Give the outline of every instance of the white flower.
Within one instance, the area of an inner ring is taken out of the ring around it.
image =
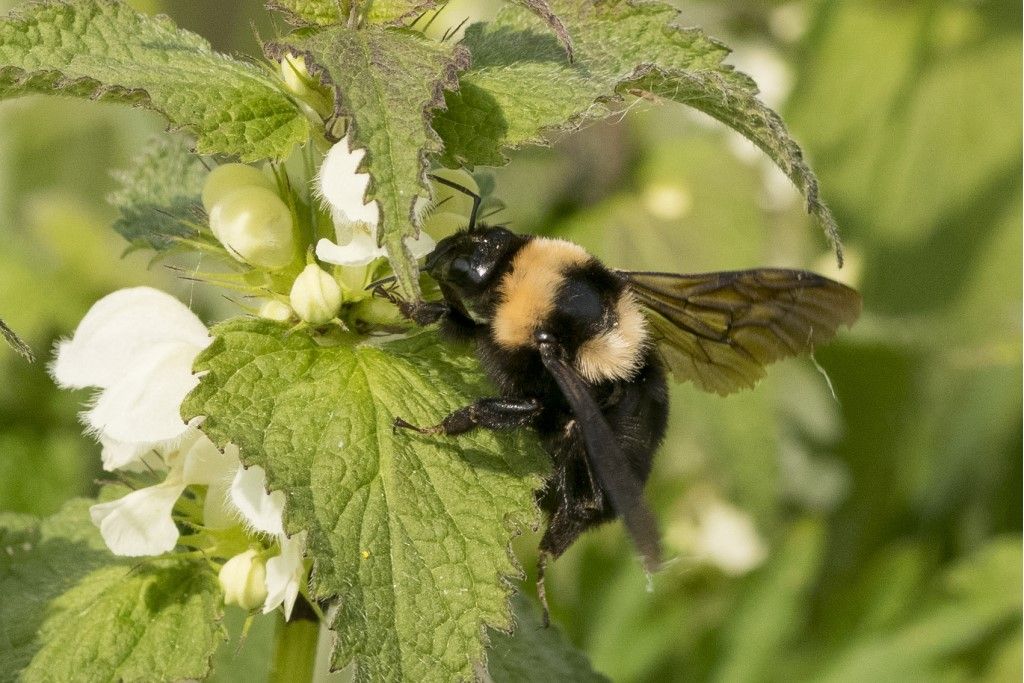
[[[247,610],[253,609],[264,603],[267,597],[266,574],[266,563],[255,550],[250,549],[229,559],[222,567],[218,574],[218,580],[224,592],[224,600],[226,604],[235,604]]]
[[[370,179],[369,174],[356,172],[365,154],[365,150],[361,149],[350,150],[350,141],[347,135],[329,150],[321,166],[316,181],[316,189],[317,193],[330,210],[335,223],[349,224],[359,222],[375,226],[379,221],[379,208],[376,202],[364,203],[364,198]]]
[[[323,324],[333,319],[338,312],[342,302],[341,288],[333,277],[317,265],[311,263],[297,276],[290,292],[290,303],[295,312],[303,321],[313,324]]]
[[[350,150],[350,139],[346,137],[334,145],[327,153],[316,180],[316,191],[331,213],[335,228],[336,240],[321,239],[316,246],[316,255],[321,261],[341,266],[364,266],[378,258],[386,256],[385,250],[377,245],[377,228],[380,218],[379,207],[376,201],[363,203],[370,178],[369,174],[356,172],[365,154],[363,149]],[[436,242],[427,234],[423,231],[418,238],[407,238],[405,242],[414,258],[420,258],[433,250]]]
[[[285,497],[283,491],[275,491],[268,494],[266,488],[266,475],[264,469],[258,465],[247,468],[239,468],[231,481],[229,492],[231,502],[241,513],[247,523],[256,531],[277,535],[283,535],[283,512]]]
[[[170,455],[170,469],[164,482],[137,490],[117,500],[93,505],[90,509],[91,517],[111,551],[121,556],[136,556],[157,555],[172,550],[177,543],[179,532],[173,520],[172,511],[178,499],[189,484],[209,485],[203,522],[220,522],[231,517],[224,509],[227,498],[223,484],[218,490],[218,484],[230,479],[239,466],[236,449],[226,449],[222,454],[208,438],[193,428],[179,449]]]
[[[744,574],[759,566],[767,557],[767,548],[749,515],[729,504],[710,491],[694,491],[689,498],[690,514],[677,519],[669,528],[666,535],[671,542],[695,560],[715,566],[730,575],[736,576]]]
[[[89,511],[109,548],[116,554],[129,556],[156,555],[173,549],[180,535],[171,515],[176,502],[188,485],[208,486],[202,523],[210,529],[224,528],[236,524],[241,514],[253,527],[272,534],[283,530],[280,518],[283,508],[283,493],[267,494],[260,479],[258,491],[250,485],[246,490],[246,509],[231,505],[229,491],[240,469],[237,447],[229,444],[222,452],[194,426],[185,425],[180,416],[180,403],[198,381],[191,369],[195,356],[211,342],[206,326],[178,300],[155,289],[142,287],[117,291],[98,301],[83,319],[72,338],[59,344],[52,372],[57,382],[66,388],[100,387],[94,407],[83,415],[88,428],[97,434],[103,446],[102,461],[106,470],[168,470],[164,482],[134,491],[120,499],[95,505]],[[260,512],[248,520],[247,509]]]
[[[289,538],[284,533],[278,536],[281,551],[279,555],[269,559],[266,565],[266,578],[267,596],[263,608],[263,614],[268,613],[283,604],[286,620],[289,619],[305,575],[305,566],[303,560],[307,533],[303,531]]]
[[[58,345],[52,373],[58,384],[66,388],[98,387],[100,391],[92,408],[83,415],[85,423],[104,442],[104,466],[108,469],[125,467],[153,449],[172,445],[184,436],[188,428],[180,416],[180,402],[199,383],[190,370],[194,359],[211,341],[206,328],[196,316],[173,297],[152,288],[140,287],[117,291],[103,298],[90,309],[72,337]]]

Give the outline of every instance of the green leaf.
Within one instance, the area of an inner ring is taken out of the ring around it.
[[[391,428],[396,416],[424,425],[437,424],[447,413],[491,392],[481,380],[475,359],[444,348],[430,330],[408,338],[312,338],[266,321],[233,320],[212,329],[216,340],[197,360],[196,370],[206,373],[183,407],[183,415],[206,415],[202,428],[217,444],[237,443],[244,463],[265,467],[270,488],[286,491],[286,528],[292,533],[308,529],[308,546],[314,560],[313,591],[318,598],[337,598],[335,668],[355,660],[360,680],[451,680],[469,678],[483,655],[483,625],[510,629],[507,576],[520,573],[507,548],[512,535],[538,519],[532,491],[540,485],[546,461],[533,436],[522,432],[498,435],[481,429],[459,437],[428,437]]]
[[[542,144],[549,133],[577,128],[584,121],[609,114],[608,103],[619,101],[624,94],[650,95],[684,103],[714,117],[747,137],[771,157],[805,195],[809,211],[821,221],[831,242],[840,254],[835,221],[818,196],[818,183],[779,116],[757,98],[757,85],[748,77],[723,62],[730,50],[698,29],[678,27],[678,11],[669,5],[621,0],[601,3],[558,0],[551,3],[553,10],[572,28],[577,60],[570,64],[554,39],[540,27],[538,19],[522,9],[507,6],[493,22],[470,26],[463,42],[473,55],[473,66],[460,77],[460,90],[446,94],[447,110],[435,113],[434,126],[445,142],[445,164],[499,165],[505,162],[504,151],[527,144]]]
[[[406,26],[414,19],[442,4],[442,0],[373,0],[366,15],[366,22],[395,26]]]
[[[108,197],[108,202],[120,210],[120,215],[113,228],[134,246],[162,250],[174,246],[176,238],[196,235],[194,224],[202,215],[200,196],[208,170],[199,157],[191,153],[183,139],[176,137],[157,137],[135,160],[130,168],[113,174],[121,187]]]
[[[785,541],[767,566],[758,574],[725,625],[723,635],[723,655],[718,664],[714,681],[733,681],[756,680],[764,672],[771,669],[773,662],[782,661],[801,621],[801,609],[807,597],[812,591],[816,573],[820,567],[824,537],[823,525],[813,520],[804,520],[793,527]]]
[[[435,42],[413,32],[372,26],[359,30],[334,25],[321,30],[293,34],[285,42],[267,45],[268,53],[279,58],[285,51],[304,55],[310,71],[335,90],[335,115],[352,117],[348,134],[354,146],[368,150],[361,167],[372,176],[365,200],[377,200],[380,205],[379,242],[387,248],[393,266],[407,297],[416,298],[418,287],[415,266],[403,242],[404,237],[419,235],[419,217],[414,208],[418,198],[429,196],[426,183],[429,153],[441,151],[440,142],[430,125],[427,112],[442,103],[442,89],[456,86],[456,74],[468,65],[468,55],[461,47]]]
[[[1,318],[0,320],[0,335],[4,340],[12,349],[26,360],[30,362],[34,361],[35,357],[33,352],[26,342],[21,339]]]
[[[517,626],[512,635],[496,631],[491,631],[491,646],[488,652],[488,672],[495,683],[529,681],[537,683],[555,682],[576,683],[604,681],[609,680],[594,670],[584,653],[577,649],[555,624],[545,628],[541,621],[538,606],[518,592],[513,600]]]
[[[872,680],[934,680],[936,673],[945,669],[956,658],[1000,643],[1017,637],[1015,631],[1021,616],[1021,545],[1019,537],[995,537],[977,552],[957,563],[942,576],[934,599],[908,623],[853,643],[843,652],[828,659],[828,665],[817,679],[836,683]]]
[[[349,0],[270,0],[266,4],[269,9],[282,12],[289,23],[300,26],[312,25],[317,26],[341,23],[347,20],[349,4]]]
[[[513,4],[521,6],[533,14],[543,22],[552,30],[564,49],[568,59],[571,63],[575,57],[572,41],[568,31],[562,21],[555,13],[547,0],[510,0]]]
[[[4,680],[15,674],[25,681],[92,680],[159,681],[204,677],[209,671],[209,660],[224,636],[221,625],[222,596],[215,576],[206,563],[187,560],[164,560],[138,566],[138,561],[113,556],[105,547],[89,517],[88,507],[93,501],[79,499],[69,502],[58,514],[33,524],[26,516],[0,515],[0,590],[5,597],[0,603],[0,671]]]
[[[164,115],[173,126],[195,134],[199,153],[239,155],[245,161],[286,157],[294,145],[307,139],[311,126],[299,108],[266,71],[255,65],[215,53],[203,38],[174,26],[167,18],[143,15],[118,2],[92,0],[69,4],[29,4],[0,21],[0,99],[35,93],[46,93],[115,101],[155,109]]]

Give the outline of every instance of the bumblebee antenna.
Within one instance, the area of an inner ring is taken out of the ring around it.
[[[468,229],[469,232],[475,231],[479,209],[482,201],[480,196],[464,186],[434,174],[429,174],[429,178],[458,191],[472,198],[473,202]]]

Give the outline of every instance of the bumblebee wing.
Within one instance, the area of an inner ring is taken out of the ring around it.
[[[638,300],[644,307],[662,358],[677,381],[692,381],[702,389],[723,395],[752,386],[765,374],[764,366],[782,358],[812,351],[815,346],[831,339],[840,325],[851,326],[861,311],[861,297],[855,290],[827,278],[807,271],[765,268],[752,270],[683,275],[675,274],[620,271]]]
[[[626,457],[618,445],[616,438],[591,394],[588,385],[572,366],[560,358],[558,350],[544,343],[541,347],[541,357],[546,368],[555,379],[571,408],[583,435],[588,461],[603,490],[607,494],[616,513],[622,518],[627,530],[642,556],[647,570],[653,572],[660,562],[659,536],[654,516],[644,502],[642,483],[629,467]]]

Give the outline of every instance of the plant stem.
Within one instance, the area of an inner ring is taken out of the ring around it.
[[[293,610],[291,620],[280,622],[277,630],[275,648],[269,679],[270,683],[306,683],[313,680],[319,632],[319,620],[307,601],[300,595]]]

